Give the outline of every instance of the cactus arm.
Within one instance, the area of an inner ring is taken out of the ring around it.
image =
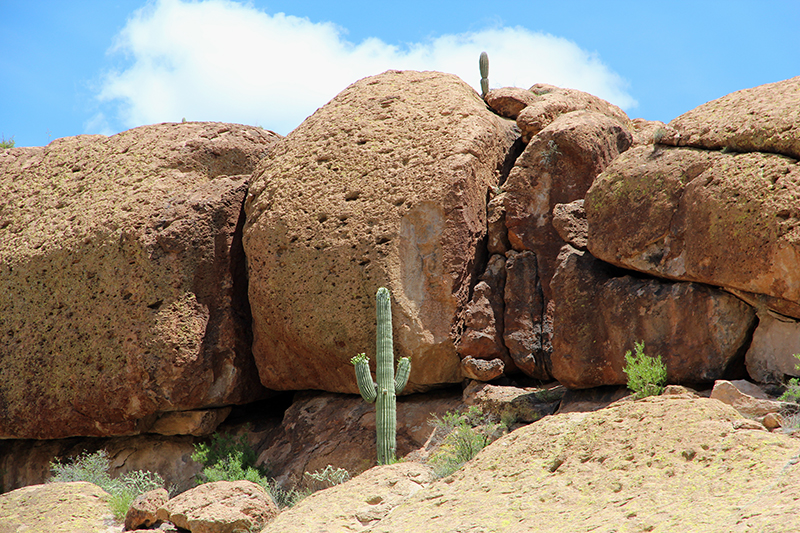
[[[408,380],[410,373],[411,367],[411,363],[409,357],[402,357],[398,363],[396,375],[395,380],[395,393],[398,394],[403,390]]]
[[[377,390],[371,376],[368,363],[369,360],[364,353],[352,357],[351,362],[355,367],[355,371],[359,390],[363,399],[369,403],[376,401]]]

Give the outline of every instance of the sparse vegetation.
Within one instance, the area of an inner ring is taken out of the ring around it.
[[[83,481],[95,484],[110,494],[109,504],[117,520],[123,520],[133,500],[141,494],[155,489],[164,487],[164,480],[156,473],[137,470],[123,474],[113,480],[109,474],[110,464],[107,452],[103,449],[91,454],[85,453],[66,463],[55,461],[50,464],[52,475],[48,482],[68,482]]]
[[[238,437],[225,433],[215,433],[211,438],[210,443],[201,443],[195,444],[195,451],[192,455],[193,460],[203,464],[204,468],[198,477],[198,484],[220,481],[235,481],[244,480],[252,482],[260,486],[269,493],[273,500],[280,508],[290,507],[309,494],[293,489],[286,490],[282,488],[273,480],[267,477],[267,472],[265,468],[256,466],[257,455],[248,442],[244,433]]]
[[[440,418],[435,416],[429,422],[440,434],[440,443],[438,448],[431,456],[428,462],[432,467],[436,476],[440,478],[446,477],[459,469],[467,462],[477,455],[482,449],[505,433],[507,429],[503,423],[496,423],[476,407],[472,407],[464,414],[449,412]]]
[[[15,145],[15,140],[14,140],[13,136],[7,140],[4,136],[0,136],[0,149],[4,149],[13,148]]]
[[[323,490],[343,483],[349,480],[351,477],[350,473],[344,468],[335,468],[331,465],[327,465],[325,469],[311,473],[307,472],[304,475],[311,491]]]
[[[623,371],[628,377],[627,387],[635,393],[636,397],[640,399],[645,397],[658,395],[662,393],[667,382],[667,369],[660,356],[653,357],[647,356],[644,352],[644,342],[635,342],[634,355],[629,349],[624,356],[626,364]]]
[[[551,166],[555,163],[558,156],[563,155],[559,150],[558,144],[554,140],[550,139],[548,143],[547,149],[543,150],[542,155],[541,163],[548,166]]]
[[[800,379],[793,377],[786,383],[786,389],[779,399],[781,401],[800,403]],[[795,354],[792,356],[800,362],[800,354]],[[795,370],[800,371],[800,364],[795,364]]]

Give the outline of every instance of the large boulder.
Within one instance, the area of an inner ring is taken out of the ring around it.
[[[755,380],[762,383],[783,383],[787,376],[800,376],[800,322],[791,320],[778,314],[760,313],[759,320],[745,358],[748,374]]]
[[[0,438],[51,438],[132,434],[147,431],[159,413],[246,402],[262,394],[251,359],[245,264],[240,238],[241,211],[250,172],[278,137],[259,128],[217,123],[147,125],[112,136],[82,136],[59,139],[44,148],[19,148],[0,152],[0,378]]]
[[[669,123],[660,142],[676,146],[687,146],[715,150],[725,149],[740,152],[767,152],[785,155],[800,160],[800,134],[797,129],[800,124],[800,76],[789,79],[735,92],[702,105],[676,118]]]
[[[630,150],[616,159],[594,183],[587,194],[584,206],[588,223],[588,249],[595,257],[616,265],[670,279],[700,282],[764,296],[762,304],[780,313],[800,318],[800,202],[800,168],[795,160],[784,156],[761,153],[727,153],[696,149],[641,146]]]
[[[293,131],[257,169],[246,203],[245,249],[248,259],[254,336],[253,351],[263,385],[275,389],[318,389],[337,392],[358,392],[350,359],[358,352],[366,352],[374,362],[376,289],[384,285],[392,291],[394,342],[397,355],[413,358],[407,393],[462,379],[455,343],[463,326],[464,314],[480,258],[478,245],[486,236],[486,199],[490,186],[495,186],[507,151],[515,139],[513,123],[491,113],[474,90],[455,76],[434,72],[391,71],[355,82]]]
[[[219,481],[200,485],[173,498],[158,508],[156,515],[157,520],[170,522],[179,528],[196,533],[233,533],[237,531],[258,531],[278,515],[279,509],[265,489],[253,482],[241,480],[239,481]]]
[[[110,524],[115,520],[109,505],[109,494],[96,485],[85,482],[72,482],[35,485],[20,488],[0,495],[0,533],[17,533],[21,532],[38,533],[108,533]]]
[[[755,311],[736,297],[717,289],[694,283],[677,283],[634,277],[599,261],[586,252],[565,246],[561,256],[562,262],[553,279],[555,302],[552,362],[552,376],[569,388],[584,388],[627,383],[624,354],[634,348],[634,342],[644,342],[646,355],[660,355],[667,368],[669,383],[693,383],[712,382],[727,375],[741,365],[744,348],[755,324]]]

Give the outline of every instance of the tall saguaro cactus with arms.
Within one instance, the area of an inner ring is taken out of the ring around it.
[[[396,449],[396,395],[402,391],[406,384],[410,373],[411,363],[408,357],[401,358],[397,367],[397,374],[395,378],[390,294],[388,289],[381,287],[376,293],[376,304],[377,331],[376,338],[376,357],[377,361],[376,372],[377,383],[373,382],[369,367],[369,360],[364,353],[355,356],[351,360],[355,367],[356,378],[361,396],[369,403],[376,402],[377,455],[379,464],[389,464],[395,459]]]

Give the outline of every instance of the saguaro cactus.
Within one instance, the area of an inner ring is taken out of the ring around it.
[[[480,54],[479,61],[479,68],[481,76],[481,84],[482,96],[484,99],[489,91],[488,73],[489,75],[489,64],[488,55],[485,51]]]
[[[370,403],[376,402],[377,455],[379,464],[389,464],[395,459],[396,449],[396,395],[402,391],[406,384],[410,373],[411,363],[408,357],[401,358],[397,367],[397,374],[395,378],[391,312],[391,300],[389,290],[385,288],[379,288],[376,295],[376,316],[377,320],[376,353],[377,363],[376,372],[377,384],[372,381],[367,356],[363,353],[352,358],[359,390],[364,400]]]

